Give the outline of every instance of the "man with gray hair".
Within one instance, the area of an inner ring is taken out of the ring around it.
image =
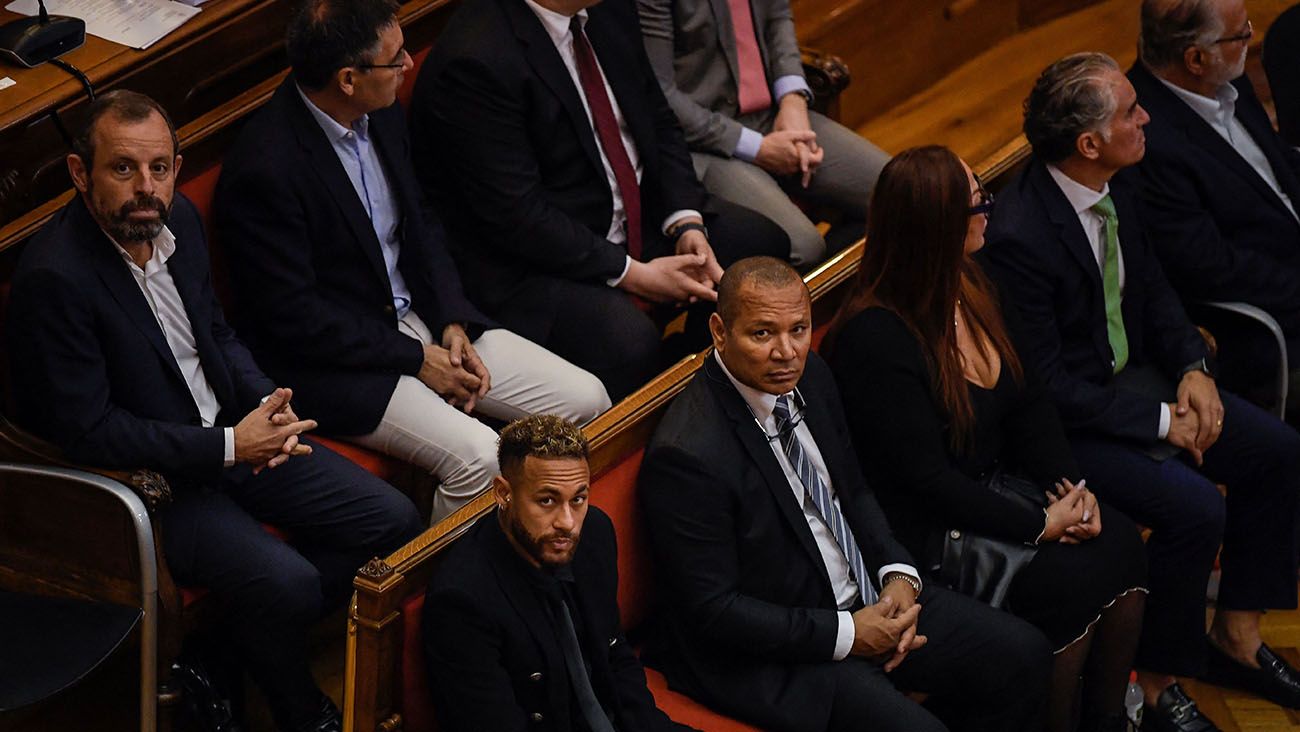
[[[1066,57],[1045,69],[1026,101],[1024,130],[1035,152],[1027,168],[1000,195],[986,235],[988,268],[1018,311],[1023,360],[1035,368],[1059,409],[1077,459],[1096,494],[1153,531],[1148,542],[1150,591],[1136,663],[1148,706],[1142,729],[1202,732],[1217,730],[1176,683],[1175,676],[1206,676],[1238,682],[1279,703],[1300,707],[1300,676],[1261,642],[1258,622],[1264,608],[1296,608],[1295,513],[1300,486],[1300,434],[1257,407],[1217,387],[1207,345],[1187,318],[1144,233],[1130,168],[1143,158],[1147,117],[1131,84],[1110,57],[1086,52]],[[1208,644],[1204,630],[1204,600],[1208,577],[1222,540],[1222,582]],[[1219,482],[1228,486],[1227,501],[1216,489]]]
[[[1244,70],[1252,29],[1243,0],[1145,0],[1142,5],[1141,58],[1127,74],[1151,117],[1149,150],[1140,167],[1148,231],[1173,284],[1185,300],[1243,301],[1264,309],[1279,322],[1287,338],[1291,364],[1300,361],[1300,192],[1300,155],[1277,135]],[[1217,328],[1225,384],[1249,394],[1273,383],[1276,348],[1272,336],[1261,329]],[[1300,372],[1291,370],[1292,394],[1300,397]]]

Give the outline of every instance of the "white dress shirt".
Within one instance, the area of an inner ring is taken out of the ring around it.
[[[837,639],[832,658],[839,661],[847,656],[854,640],[854,628],[851,614],[844,609],[852,606],[860,599],[859,586],[852,576],[845,555],[786,455],[778,440],[768,439],[769,446],[781,467],[790,486],[794,499],[800,506],[826,568],[839,611]],[[773,414],[778,396],[757,390],[740,382],[728,371],[716,350],[713,355],[722,370],[743,398],[752,413],[766,435],[776,434],[778,430]],[[828,491],[836,507],[841,506],[823,458],[805,421],[800,419],[793,432]],[[911,565],[895,563],[882,566],[877,573],[879,581],[892,572],[900,572],[916,579],[920,583],[920,573]],[[791,391],[789,400],[792,418],[799,412]]]
[[[1049,164],[1047,170],[1072,206],[1086,235],[1099,268],[1104,269],[1104,217],[1091,208],[1109,194],[1109,184],[1104,184],[1100,193],[1072,179],[1057,167]],[[1170,425],[1170,415],[1166,405],[1160,404],[1157,438],[1163,440],[1167,436]],[[1117,231],[1117,246],[1118,276],[1122,300],[1126,279],[1122,244],[1119,240]]]
[[[139,267],[125,250],[114,241],[114,245],[146,300],[155,317],[196,405],[203,427],[213,427],[220,408],[219,402],[204,373],[191,324],[182,300],[166,263],[176,250],[174,234],[165,226],[152,243],[152,255],[143,268]],[[227,426],[224,430],[224,466],[234,465],[234,429]]]
[[[1213,130],[1222,137],[1267,184],[1279,197],[1293,216],[1297,216],[1294,204],[1281,188],[1275,173],[1264,152],[1235,114],[1235,106],[1240,92],[1230,84],[1224,84],[1218,90],[1215,97],[1211,98],[1184,89],[1157,76],[1164,85],[1210,125]]]
[[[573,37],[570,27],[571,17],[543,7],[532,0],[523,0],[539,19],[559,54],[571,78],[595,135],[595,129],[590,107],[582,89],[573,48]],[[596,135],[597,147],[613,201],[613,211],[609,230],[604,238],[617,245],[626,242],[626,211],[622,195],[609,160]],[[643,169],[637,149],[621,109],[597,57],[596,63],[620,131],[620,136],[639,183],[642,177]],[[698,211],[686,209],[669,214],[660,227],[665,232],[677,222],[688,217],[702,217]],[[631,260],[629,256],[625,261],[624,273],[606,282],[610,286],[617,286],[626,274]],[[587,11],[583,9],[576,14],[584,28],[587,21]]]

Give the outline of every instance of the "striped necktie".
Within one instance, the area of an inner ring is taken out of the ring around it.
[[[788,396],[782,395],[777,400],[773,413],[780,442],[786,456],[847,560],[851,571],[858,585],[860,597],[867,606],[877,602],[877,593],[866,575],[864,560],[845,518],[831,496],[830,491],[817,472],[794,433]]]

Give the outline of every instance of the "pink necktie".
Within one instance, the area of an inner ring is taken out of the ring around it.
[[[749,0],[728,0],[728,5],[731,15],[737,55],[739,108],[741,115],[763,110],[771,107],[771,97],[753,23]]]

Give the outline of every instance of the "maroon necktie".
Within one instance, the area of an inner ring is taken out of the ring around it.
[[[627,153],[592,47],[584,33],[578,16],[574,16],[570,26],[573,37],[573,49],[581,87],[588,104],[599,143],[611,167],[622,198],[626,217],[627,252],[633,259],[640,260],[642,251],[641,204],[636,173]]]
[[[733,31],[737,55],[739,112],[743,114],[768,109],[771,105],[772,101],[754,27],[749,0],[728,0],[728,5],[732,18]]]

